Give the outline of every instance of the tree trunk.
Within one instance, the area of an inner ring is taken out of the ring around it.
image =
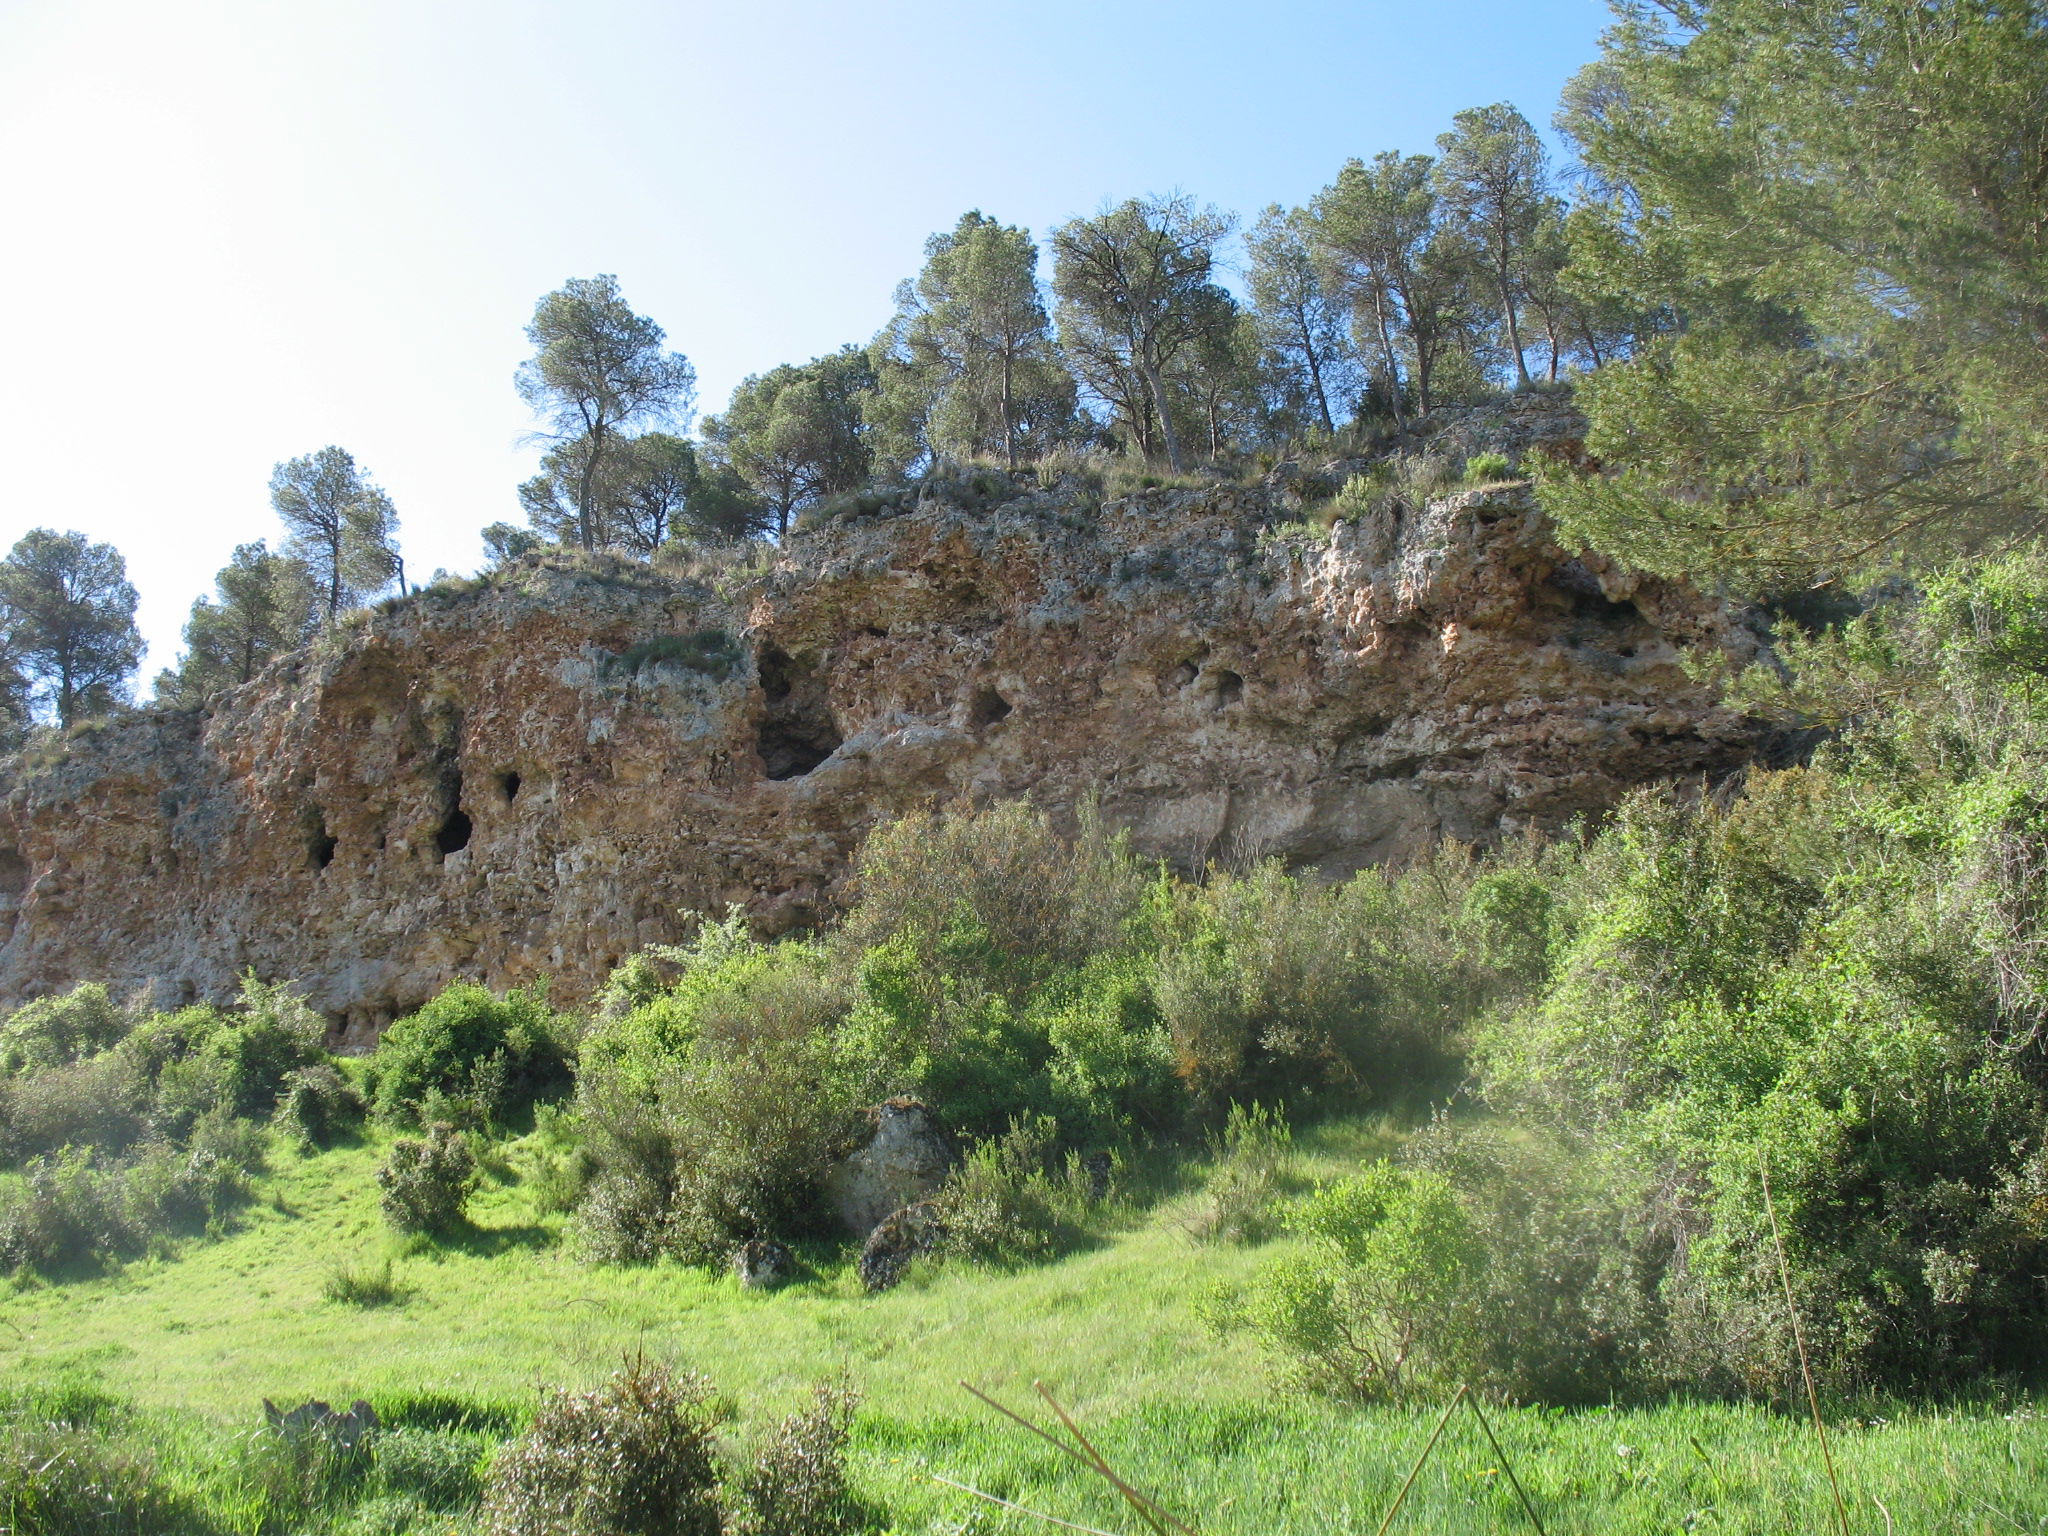
[[[1334,424],[1323,384],[1320,363],[1308,326],[1305,320],[1302,328],[1304,345],[1303,349],[1309,372],[1313,394],[1326,433],[1334,435]]]
[[[1144,369],[1146,380],[1159,418],[1160,432],[1165,448],[1169,466],[1176,475],[1182,471],[1183,463],[1179,442],[1172,420],[1162,372],[1156,365],[1147,364]]]
[[[1016,450],[1013,414],[1013,359],[1014,347],[1006,342],[1002,350],[1002,385],[1001,404],[1006,467],[1014,472],[1016,466]]]
[[[1401,383],[1398,358],[1387,313],[1387,289],[1383,283],[1374,281],[1374,308],[1376,324],[1387,371],[1390,404],[1396,429],[1401,431],[1405,426],[1401,402]]]
[[[578,510],[579,540],[583,550],[590,551],[595,547],[592,513],[592,500],[594,479],[603,445],[604,428],[601,422],[589,429],[590,446],[580,478]]]
[[[1527,370],[1513,297],[1507,250],[1504,244],[1497,264],[1496,272],[1510,343],[1515,355],[1520,387],[1527,388],[1534,384]]]

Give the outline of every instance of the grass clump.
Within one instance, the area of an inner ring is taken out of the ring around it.
[[[622,673],[633,674],[650,667],[672,666],[691,671],[721,682],[730,677],[743,661],[743,649],[734,636],[724,629],[706,629],[683,635],[661,635],[633,644],[616,657],[614,664]]]
[[[367,1264],[342,1260],[331,1268],[322,1286],[322,1297],[335,1304],[367,1309],[398,1304],[407,1298],[410,1289],[395,1277],[392,1261],[387,1257],[374,1267]]]

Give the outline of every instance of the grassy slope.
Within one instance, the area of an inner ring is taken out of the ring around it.
[[[398,1260],[413,1296],[401,1306],[360,1312],[321,1299],[334,1265],[391,1253],[369,1177],[383,1150],[376,1141],[303,1160],[286,1153],[237,1233],[111,1276],[0,1297],[0,1386],[84,1369],[147,1405],[238,1426],[254,1419],[257,1401],[421,1388],[527,1402],[536,1384],[590,1382],[638,1347],[707,1373],[753,1422],[792,1406],[806,1383],[844,1369],[867,1395],[857,1461],[863,1490],[906,1531],[1034,1528],[931,1481],[932,1472],[1114,1531],[1127,1527],[1103,1491],[1045,1447],[998,1425],[952,1384],[963,1376],[1020,1403],[1035,1376],[1055,1385],[1127,1468],[1212,1532],[1369,1531],[1428,1430],[1430,1410],[1355,1412],[1282,1400],[1250,1350],[1209,1336],[1195,1313],[1203,1290],[1258,1263],[1258,1253],[1190,1245],[1164,1206],[1101,1249],[1023,1274],[936,1273],[885,1297],[865,1298],[842,1269],[773,1296],[742,1295],[729,1281],[669,1267],[617,1271],[581,1266],[551,1242],[559,1218],[536,1216],[518,1184],[490,1186],[473,1206],[479,1232],[463,1245]],[[1831,1512],[1811,1438],[1796,1421],[1752,1409],[1686,1406],[1642,1413],[1503,1413],[1499,1429],[1553,1531],[1824,1529]],[[2048,1424],[2024,1409],[1841,1426],[1837,1447],[1860,1529],[1884,1529],[1873,1495],[1903,1531],[2048,1530]],[[1398,1528],[1460,1532],[1515,1528],[1520,1518],[1475,1425],[1456,1423]],[[1329,1169],[1371,1140],[1359,1129],[1325,1133],[1317,1159]]]

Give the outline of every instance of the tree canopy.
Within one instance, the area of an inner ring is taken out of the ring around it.
[[[142,641],[134,620],[138,599],[121,554],[109,544],[90,542],[84,534],[37,528],[24,535],[0,564],[0,619],[8,636],[12,679],[24,690],[27,707],[65,727],[128,702],[130,680],[141,659]]]
[[[1568,534],[1653,571],[1714,570],[1752,587],[1802,583],[1916,554],[1951,552],[2038,531],[2048,499],[2048,59],[2038,7],[1963,0],[1931,6],[1911,0],[1690,0],[1656,8],[1633,3],[1568,91],[1558,124],[1576,140],[1599,197],[1571,227],[1570,287],[1600,303],[1654,317],[1661,329],[1627,363],[1591,374],[1580,394],[1593,425],[1587,443],[1606,473],[1550,475],[1543,498]]]
[[[397,517],[390,499],[344,450],[332,445],[275,466],[270,484],[271,503],[287,530],[286,553],[303,562],[319,589],[325,618],[331,623],[341,611],[389,585],[401,569],[395,541]]]
[[[629,426],[685,424],[693,401],[696,374],[683,354],[662,349],[666,334],[655,322],[634,312],[623,299],[614,275],[570,280],[540,300],[526,331],[536,353],[516,374],[520,394],[545,421],[559,444],[576,452],[575,476],[579,539],[584,549],[596,548],[600,540],[599,488],[617,437]]]

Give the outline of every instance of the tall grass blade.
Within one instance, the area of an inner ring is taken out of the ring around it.
[[[1114,1534],[1063,1519],[1013,1502],[937,1474],[927,1474],[931,1480],[1008,1510],[1069,1530],[1083,1533],[1087,1536],[1114,1536]]]

